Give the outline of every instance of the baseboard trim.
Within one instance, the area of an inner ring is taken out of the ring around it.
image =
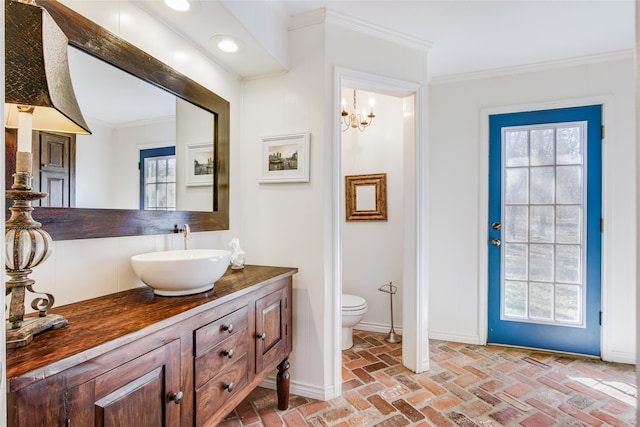
[[[429,339],[445,341],[476,345],[485,345],[486,343],[482,341],[480,337],[475,335],[470,335],[456,334],[444,331],[429,331]]]
[[[602,361],[610,362],[636,365],[636,355],[635,353],[616,351],[612,351],[608,352],[602,352]]]
[[[391,326],[386,324],[375,323],[367,322],[360,322],[354,329],[370,332],[387,333],[391,331]],[[398,335],[402,335],[402,326],[394,326],[394,330]]]
[[[290,383],[290,394],[323,401],[327,401],[337,397],[335,394],[335,389],[333,386],[324,388],[318,387],[308,384],[292,381]],[[269,376],[260,383],[260,386],[272,390],[277,390],[275,376]]]

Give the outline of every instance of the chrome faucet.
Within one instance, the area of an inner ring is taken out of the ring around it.
[[[184,224],[183,232],[184,236],[184,249],[187,250],[188,248],[188,241],[190,238],[190,228],[188,224]]]

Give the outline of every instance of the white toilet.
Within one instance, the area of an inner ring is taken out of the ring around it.
[[[342,350],[347,350],[353,346],[352,332],[352,328],[360,322],[368,310],[367,301],[363,298],[358,296],[347,294],[342,294],[342,305],[341,309],[342,313]]]

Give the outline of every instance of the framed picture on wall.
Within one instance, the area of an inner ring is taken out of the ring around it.
[[[185,168],[186,174],[186,186],[198,186],[213,185],[213,180],[215,172],[215,155],[213,142],[204,142],[202,143],[196,143],[186,144]]]
[[[262,137],[261,175],[259,181],[261,183],[278,183],[309,182],[309,157],[310,135],[308,132],[283,135]]]
[[[345,176],[345,183],[346,221],[387,221],[387,204],[386,173],[379,174],[357,175]]]

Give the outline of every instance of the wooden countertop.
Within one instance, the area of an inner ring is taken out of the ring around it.
[[[167,326],[170,318],[172,323],[191,316],[229,299],[252,291],[255,285],[273,282],[295,274],[298,268],[258,266],[247,266],[240,270],[229,269],[215,284],[213,290],[189,296],[173,297],[156,296],[151,288],[145,286],[67,305],[51,308],[50,313],[63,315],[69,322],[69,326],[55,330],[46,331],[34,337],[33,341],[25,347],[7,350],[6,358],[8,379],[25,375],[48,376],[48,370],[59,371],[65,368],[66,363],[77,363],[77,354],[87,359],[101,354],[112,349],[117,345],[122,345],[137,339],[140,331],[145,329],[144,335]],[[89,277],[87,286],[91,286]]]

